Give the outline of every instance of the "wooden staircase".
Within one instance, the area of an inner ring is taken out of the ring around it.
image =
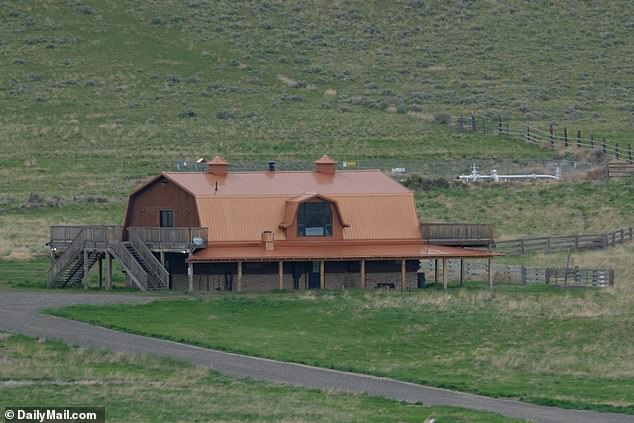
[[[84,254],[78,254],[62,271],[60,275],[55,280],[55,285],[63,288],[70,287],[75,287],[81,284],[84,277]],[[99,255],[98,253],[90,252],[87,255],[88,259],[87,266],[88,270],[95,264],[98,259]]]
[[[120,235],[116,234],[113,227],[87,227],[81,229],[73,240],[51,267],[48,273],[48,287],[70,287],[79,285],[84,278],[86,273],[103,254],[109,254],[119,263],[133,284],[142,291],[153,291],[169,288],[169,274],[143,242],[137,237],[127,242],[122,242]]]

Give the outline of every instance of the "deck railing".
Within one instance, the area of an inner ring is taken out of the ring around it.
[[[207,247],[208,237],[208,232],[207,228],[195,227],[170,228],[148,227],[129,227],[128,232],[135,235],[147,245],[151,250],[189,250]]]
[[[444,245],[471,246],[489,246],[494,244],[494,225],[490,224],[455,224],[433,223],[423,223],[421,226],[422,239],[431,244]]]
[[[49,246],[52,248],[67,249],[75,239],[82,231],[86,232],[84,236],[86,241],[99,242],[104,242],[103,236],[106,230],[112,230],[121,240],[121,227],[113,225],[52,225],[50,228],[50,235]]]

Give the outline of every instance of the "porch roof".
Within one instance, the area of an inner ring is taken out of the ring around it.
[[[379,244],[328,243],[304,245],[276,245],[273,250],[266,250],[260,245],[238,245],[216,246],[199,251],[188,260],[192,262],[224,262],[247,261],[299,261],[322,260],[335,260],[340,261],[365,259],[369,260],[420,259],[449,258],[486,258],[503,255],[499,253],[481,250],[462,248],[431,245],[420,242],[407,242],[409,243]]]

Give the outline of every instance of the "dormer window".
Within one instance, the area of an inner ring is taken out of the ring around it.
[[[297,213],[297,220],[298,236],[313,237],[328,236],[332,236],[332,212],[331,205],[327,202],[324,201],[320,202],[304,202],[299,205]]]

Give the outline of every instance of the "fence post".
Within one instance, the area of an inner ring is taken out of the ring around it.
[[[577,147],[580,148],[581,148],[581,132],[579,129],[577,132]]]
[[[464,119],[462,115],[461,115],[459,119],[459,126],[460,132],[464,132]]]
[[[521,239],[520,241],[521,255],[525,255],[525,243],[524,239]]]
[[[608,271],[609,279],[609,286],[613,287],[614,285],[615,273],[613,269],[611,269]]]
[[[498,135],[502,135],[503,130],[502,129],[502,119],[500,114],[498,113],[497,119],[498,121]]]
[[[631,164],[633,162],[632,155],[632,145],[630,144],[628,144],[628,160]]]
[[[484,118],[481,120],[482,124],[483,134],[486,135],[486,120]]]
[[[616,157],[617,161],[620,157],[619,150],[619,144],[617,143],[615,145]]]
[[[603,138],[602,151],[603,154],[605,155],[607,153],[607,149],[606,140],[607,139]]]
[[[568,136],[567,129],[568,128],[564,127],[564,146],[567,147],[568,147],[569,143],[568,142]]]
[[[526,282],[526,270],[525,266],[521,266],[520,272],[521,274],[521,281],[524,285]]]
[[[547,239],[547,247],[546,252],[549,253],[551,252],[551,238],[550,235]]]
[[[549,137],[550,141],[551,149],[554,149],[554,128],[552,124],[550,124],[549,129]]]
[[[528,144],[529,143],[531,142],[530,135],[530,128],[527,124],[526,129],[526,135],[525,140]]]
[[[590,139],[591,144],[591,148],[594,149],[595,146],[594,141],[593,134],[591,134]]]
[[[471,119],[472,132],[476,132],[477,128],[476,127],[476,118],[474,114],[472,114]]]

